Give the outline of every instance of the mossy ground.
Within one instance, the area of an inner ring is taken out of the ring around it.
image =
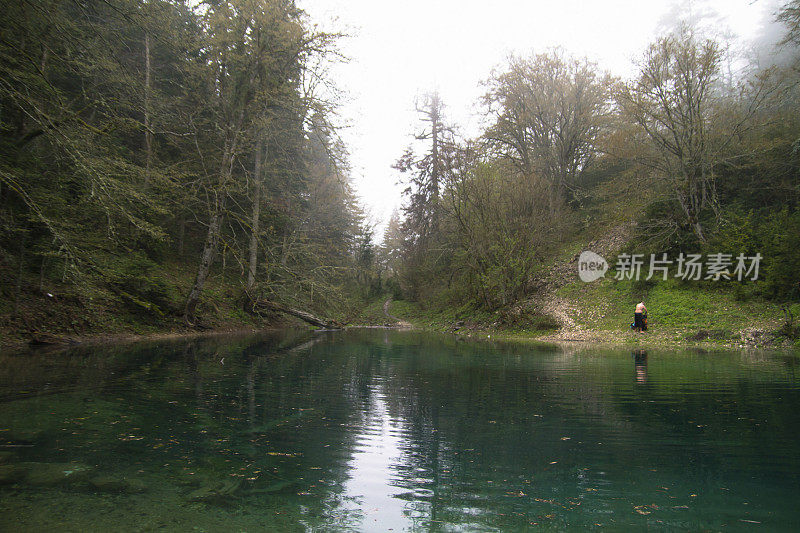
[[[368,302],[357,315],[353,316],[349,321],[349,325],[355,326],[359,325],[374,326],[383,326],[390,322],[390,319],[385,315],[383,307],[388,296],[382,296],[374,299]]]
[[[564,302],[575,324],[573,328],[565,329],[554,328],[540,313],[516,311],[522,318],[512,325],[503,321],[503,311],[493,313],[446,309],[441,311],[431,308],[426,309],[411,301],[391,301],[390,313],[423,329],[498,336],[509,338],[543,340],[552,342],[581,341],[613,345],[738,347],[743,346],[795,346],[800,348],[800,344],[777,334],[786,320],[780,304],[758,300],[740,301],[731,289],[709,285],[695,287],[670,280],[643,286],[634,282],[606,279],[590,284],[576,280],[556,290],[555,295]],[[640,335],[630,329],[635,303],[645,300],[649,313],[649,331]],[[794,316],[800,315],[800,306],[795,305]],[[535,299],[528,303],[535,306]]]
[[[455,307],[435,302],[415,302],[391,299],[389,294],[366,301],[360,311],[341,318],[349,325],[384,326],[395,322],[384,313],[384,303],[390,299],[389,314],[420,329],[538,339],[557,342],[579,340],[611,344],[699,345],[720,346],[763,345],[800,346],[800,341],[778,333],[787,324],[782,305],[758,299],[743,300],[732,282],[702,282],[693,284],[672,279],[654,282],[617,281],[609,277],[593,283],[583,283],[575,277],[552,292],[575,324],[566,330],[537,304],[538,294],[521,304],[491,312],[468,306]],[[0,346],[19,345],[30,339],[32,332],[45,333],[69,339],[81,339],[107,335],[150,336],[167,332],[191,334],[197,332],[187,328],[180,315],[181,305],[192,277],[191,269],[175,267],[163,275],[165,291],[169,298],[160,313],[139,307],[135,302],[121,302],[100,294],[91,299],[81,298],[73,291],[56,287],[34,290],[30,283],[15,311],[10,299],[3,300],[1,309]],[[226,331],[271,328],[295,324],[295,320],[280,316],[256,316],[242,310],[240,295],[231,281],[218,276],[209,279],[200,311],[205,329]],[[633,307],[642,298],[648,306],[650,331],[644,335],[635,335],[630,329]],[[581,246],[564,246],[563,257],[574,256]],[[795,319],[800,319],[800,304],[790,308]]]
[[[213,276],[208,280],[198,312],[200,317],[199,328],[189,328],[184,321],[182,314],[184,301],[193,281],[194,270],[186,265],[175,264],[158,272],[163,288],[163,297],[158,306],[144,306],[142,299],[121,297],[103,288],[77,287],[71,284],[50,282],[40,288],[38,280],[26,279],[17,302],[7,294],[0,298],[0,347],[18,346],[26,343],[35,337],[44,337],[65,342],[86,340],[97,337],[118,336],[150,336],[167,333],[195,334],[199,331],[232,331],[270,328],[297,324],[296,320],[280,315],[256,315],[246,312],[242,305],[242,294],[235,279],[227,279],[220,275]]]
[[[779,327],[783,314],[780,305],[764,301],[738,301],[733,292],[723,287],[681,285],[672,280],[661,282],[645,287],[630,281],[602,280],[593,284],[586,284],[576,281],[557,290],[556,294],[581,307],[575,318],[577,322],[589,328],[601,330],[616,330],[628,326],[632,320],[633,308],[638,301],[644,300],[648,309],[649,324],[654,329],[660,328],[678,331],[693,332],[699,329],[737,331],[747,328],[761,328],[766,329]]]

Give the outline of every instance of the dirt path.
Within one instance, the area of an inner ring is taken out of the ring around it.
[[[528,300],[528,304],[543,313],[552,317],[562,326],[558,334],[546,336],[549,338],[565,340],[588,340],[593,338],[593,332],[588,331],[575,320],[583,311],[579,303],[556,295],[557,290],[577,278],[579,253],[555,263],[544,276],[538,280],[538,291]],[[611,229],[603,236],[588,243],[583,249],[593,251],[607,258],[617,253],[630,239],[635,226],[633,222],[627,222]]]
[[[413,326],[408,322],[404,321],[394,316],[389,313],[389,308],[392,300],[390,298],[385,301],[383,305],[383,311],[386,317],[391,320],[395,322],[397,327],[406,328],[410,328]]]
[[[559,289],[571,283],[581,284],[577,277],[579,252],[555,263],[535,281],[536,290],[520,307],[529,307],[556,320],[561,327],[557,330],[537,338],[542,341],[560,343],[572,343],[576,341],[615,345],[633,342],[655,346],[677,346],[693,344],[687,336],[695,332],[678,328],[649,331],[645,336],[634,335],[626,326],[625,318],[616,330],[596,330],[590,325],[604,320],[610,308],[596,303],[594,307],[588,307],[581,301],[580,292],[574,297],[566,297],[559,294]],[[586,244],[582,249],[593,251],[608,260],[620,252],[633,236],[636,225],[632,222],[626,222],[611,229],[598,238]],[[716,347],[770,346],[774,337],[768,333],[780,327],[780,320],[771,325],[752,327],[739,331],[733,331],[730,339],[724,343],[715,340]],[[634,310],[631,303],[631,316]]]

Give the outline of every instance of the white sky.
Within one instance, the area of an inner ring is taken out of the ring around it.
[[[350,35],[339,44],[351,62],[334,66],[331,71],[334,83],[349,95],[339,113],[347,126],[341,133],[349,149],[353,182],[359,196],[378,227],[376,238],[380,240],[386,222],[394,209],[400,206],[403,186],[397,184],[401,175],[390,166],[399,158],[419,127],[413,99],[423,93],[438,90],[445,104],[446,118],[469,137],[479,133],[478,99],[483,92],[481,81],[511,53],[524,54],[557,46],[578,57],[587,57],[614,74],[626,77],[635,73],[633,62],[674,16],[700,18],[710,10],[717,15],[703,21],[718,31],[729,29],[744,42],[754,38],[778,0],[491,0],[297,0],[298,4],[322,30],[342,31]]]

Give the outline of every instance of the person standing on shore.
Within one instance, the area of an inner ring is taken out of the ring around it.
[[[636,306],[634,316],[634,330],[635,330],[641,333],[646,330],[646,319],[647,309],[642,300]]]

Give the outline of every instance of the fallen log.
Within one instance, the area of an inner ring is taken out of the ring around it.
[[[274,302],[262,300],[253,303],[253,310],[265,309],[279,312],[291,315],[315,326],[328,329],[341,329],[343,326],[334,320],[328,320],[319,318],[307,312],[283,306]]]

